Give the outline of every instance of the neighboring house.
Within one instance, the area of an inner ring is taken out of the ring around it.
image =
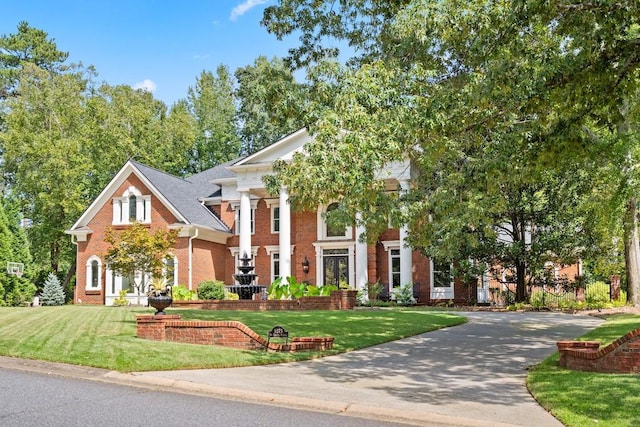
[[[452,280],[448,264],[436,264],[403,244],[408,232],[406,228],[390,229],[381,235],[375,244],[360,242],[359,237],[363,230],[358,227],[339,229],[327,226],[323,215],[336,205],[320,206],[314,212],[293,212],[288,203],[288,190],[283,188],[278,196],[272,198],[266,191],[262,177],[272,173],[273,162],[280,159],[289,161],[311,138],[304,128],[252,155],[211,169],[185,179],[172,176],[134,161],[128,161],[68,232],[77,246],[77,276],[74,303],[111,305],[122,289],[128,290],[127,298],[133,302],[138,299],[128,279],[113,273],[103,260],[108,247],[104,240],[106,228],[121,230],[137,221],[148,225],[150,229],[177,229],[179,233],[174,249],[167,260],[165,273],[175,285],[180,284],[195,290],[201,281],[216,279],[233,286],[240,259],[246,252],[255,268],[257,284],[267,286],[278,277],[294,276],[299,280],[318,285],[343,284],[359,289],[376,282],[384,284],[386,293],[402,284],[412,283],[418,303],[431,304],[441,301],[469,302],[475,299],[475,291]],[[410,168],[408,163],[392,163],[382,172],[389,191],[408,189],[410,184]]]

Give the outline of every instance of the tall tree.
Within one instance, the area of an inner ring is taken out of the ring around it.
[[[68,53],[59,51],[54,39],[50,39],[45,31],[31,27],[28,23],[23,21],[18,24],[18,33],[0,36],[0,100],[15,94],[22,67],[27,62],[51,73],[58,72],[68,57]]]
[[[605,161],[633,168],[632,143],[622,108],[637,86],[638,4],[603,2],[483,1],[395,2],[385,5],[377,2],[345,1],[338,4],[350,13],[337,14],[332,8],[317,14],[299,13],[313,6],[329,8],[336,2],[284,1],[265,13],[265,22],[283,34],[301,29],[303,41],[314,40],[314,34],[357,42],[368,22],[379,48],[363,52],[370,63],[348,74],[331,109],[319,116],[316,131],[320,143],[309,148],[310,157],[291,169],[281,165],[283,176],[293,192],[332,193],[328,196],[303,194],[297,200],[340,196],[353,213],[381,212],[370,205],[392,206],[373,170],[382,167],[385,161],[407,158],[420,168],[422,184],[403,196],[394,211],[397,223],[410,222],[414,242],[426,244],[430,252],[463,254],[478,245],[478,229],[488,236],[504,225],[504,213],[491,223],[484,222],[492,207],[507,213],[512,204],[536,205],[543,202],[555,228],[565,225],[557,222],[562,204],[552,205],[539,180],[548,178],[567,194],[588,196],[582,184],[580,193],[566,182],[584,177],[580,172],[568,177],[562,169],[580,171],[608,141],[600,139],[593,144],[586,129],[593,124],[616,129],[616,147],[609,144]],[[629,212],[626,241],[634,241],[637,213]],[[448,196],[452,210],[446,215],[436,215]],[[314,182],[298,186],[304,169]],[[301,54],[313,54],[315,46],[303,43]],[[636,193],[632,180],[624,180],[623,188]],[[584,222],[572,225],[572,230],[585,230]],[[500,169],[499,158],[509,163],[509,168]],[[347,166],[355,171],[346,175],[340,165]],[[520,201],[504,198],[507,194],[518,195]],[[510,232],[522,227],[512,222]],[[628,264],[627,272],[640,278]],[[537,224],[529,223],[528,232],[532,232]],[[579,220],[579,212],[572,212],[574,220]],[[629,210],[637,205],[628,199]],[[635,255],[628,256],[628,262],[639,258]],[[380,23],[372,15],[384,17]]]
[[[188,89],[188,100],[191,111],[196,120],[197,126],[197,134],[193,148],[189,154],[189,161],[188,172],[197,173],[238,157],[240,150],[240,140],[235,120],[235,105],[232,76],[226,66],[221,65],[217,68],[215,77],[212,72],[203,71],[196,81],[196,85]]]
[[[91,174],[92,164],[87,161],[84,148],[88,144],[83,126],[83,96],[87,81],[81,72],[52,75],[34,66],[26,65],[20,83],[20,96],[8,100],[7,132],[0,134],[0,142],[4,160],[3,169],[10,179],[9,183],[12,194],[22,199],[26,216],[34,221],[29,234],[35,258],[46,264],[48,269],[57,272],[61,267],[69,269],[73,251],[69,237],[63,232],[80,214],[86,206],[83,189]]]
[[[17,205],[13,200],[3,199],[0,203],[0,305],[20,306],[31,300],[37,288],[33,285],[33,271],[30,254],[24,230],[20,225],[20,216],[16,209]],[[23,264],[23,275],[19,277],[8,273],[7,266],[8,262],[15,262]]]
[[[238,120],[241,126],[241,133],[243,144],[242,151],[246,154],[251,154],[271,144],[280,138],[300,128],[305,125],[304,114],[306,107],[306,92],[304,86],[296,82],[295,77],[292,72],[281,59],[275,58],[270,60],[260,55],[253,64],[236,70],[235,75],[238,82],[236,96],[240,104],[238,111]]]

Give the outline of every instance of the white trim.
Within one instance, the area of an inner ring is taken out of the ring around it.
[[[388,241],[384,241],[380,242],[382,243],[385,250],[386,251],[388,251],[390,249],[399,249],[401,244],[400,240],[390,240]]]
[[[279,252],[280,248],[280,246],[278,245],[266,245],[268,246],[264,246],[264,247],[266,251],[267,255],[269,255],[274,252]],[[295,245],[291,245],[291,254],[293,255],[295,247]]]

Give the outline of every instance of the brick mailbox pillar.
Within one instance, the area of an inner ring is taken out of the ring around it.
[[[611,301],[619,300],[620,296],[620,275],[612,275],[610,278],[610,297]]]

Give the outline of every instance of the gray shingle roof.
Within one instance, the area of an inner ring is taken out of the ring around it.
[[[219,187],[209,182],[220,174],[228,172],[225,167],[221,165],[195,175],[187,179],[180,178],[150,167],[138,162],[131,160],[131,162],[173,206],[187,220],[189,224],[205,226],[219,231],[230,232],[229,228],[206,207],[201,204],[198,199],[220,191]]]

